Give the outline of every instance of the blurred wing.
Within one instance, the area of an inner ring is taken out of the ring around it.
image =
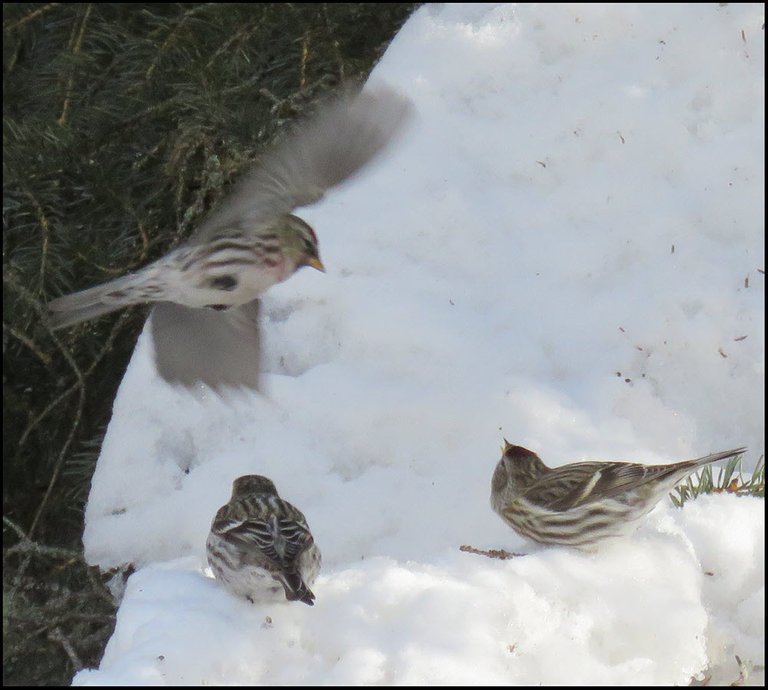
[[[251,227],[265,223],[298,207],[314,203],[322,197],[325,191],[351,176],[377,154],[403,125],[410,110],[410,101],[392,90],[381,88],[375,91],[342,96],[324,107],[317,115],[302,124],[288,137],[269,151],[235,188],[220,210],[214,212],[193,234],[191,242],[206,242],[227,226]]]
[[[258,390],[260,364],[259,299],[225,311],[200,308],[192,308],[168,302],[157,303],[152,312],[150,326],[154,346],[157,370],[166,381],[192,387],[202,382],[215,390],[220,390],[223,386],[242,387]]]

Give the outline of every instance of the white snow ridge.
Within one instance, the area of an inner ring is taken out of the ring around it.
[[[711,494],[677,509],[666,500],[647,517],[635,534],[590,554],[528,545],[489,507],[490,483],[503,437],[537,452],[550,466],[586,459],[672,462],[744,445],[748,470],[764,451],[764,59],[763,4],[431,5],[421,7],[403,27],[369,80],[395,87],[413,99],[416,118],[400,141],[362,175],[300,214],[317,230],[327,274],[304,270],[269,291],[264,302],[267,395],[195,396],[162,383],[154,371],[146,332],[140,340],[118,394],[88,503],[84,544],[91,564],[135,563],[101,667],[76,674],[73,685],[430,684],[687,684],[694,678],[729,684],[740,676],[735,654],[751,669],[749,684],[764,681],[764,500]],[[214,512],[227,501],[235,476],[264,473],[304,515],[324,556],[313,608],[295,603],[253,604],[230,595],[209,575],[204,546]],[[458,550],[462,545],[529,553],[505,562]]]

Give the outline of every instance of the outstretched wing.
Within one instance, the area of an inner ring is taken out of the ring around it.
[[[325,191],[351,176],[379,152],[402,126],[410,110],[410,101],[388,88],[354,94],[348,93],[323,107],[317,115],[305,122],[264,156],[236,187],[221,207],[209,216],[192,236],[192,243],[204,243],[224,228],[234,225],[241,228],[254,227],[268,222],[299,207],[314,203],[322,197]]]
[[[216,391],[224,386],[245,387],[258,390],[260,362],[259,299],[249,303],[223,311],[201,308],[192,308],[174,303],[164,302],[156,305],[151,313],[150,330],[155,352],[156,367],[161,376],[170,383],[180,383],[188,387],[203,382]]]

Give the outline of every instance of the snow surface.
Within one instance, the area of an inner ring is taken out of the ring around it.
[[[361,176],[301,215],[317,228],[327,275],[306,269],[270,291],[265,300],[267,396],[188,394],[158,380],[145,330],[118,393],[87,507],[84,543],[88,560],[103,567],[135,563],[101,666],[75,675],[74,684],[487,683],[685,684],[706,672],[715,683],[738,678],[735,653],[752,665],[764,665],[764,500],[708,495],[678,510],[665,500],[633,535],[591,554],[527,545],[489,509],[490,480],[504,435],[555,465],[587,458],[667,463],[746,444],[748,470],[764,451],[764,41],[762,5],[470,5],[422,6],[403,27],[370,79],[397,87],[413,99],[418,117],[398,145]],[[305,514],[325,559],[312,608],[298,604],[251,605],[226,593],[210,575],[205,558],[206,533],[235,476],[263,473]],[[530,553],[503,562],[458,551],[461,544]]]

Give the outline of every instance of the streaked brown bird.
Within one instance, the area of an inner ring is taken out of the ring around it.
[[[321,555],[302,513],[290,503],[279,497],[274,483],[262,475],[246,475],[234,480],[230,501],[220,508],[213,521],[207,541],[207,557],[214,574],[230,592],[254,602],[282,600],[299,601],[312,606],[316,597],[310,589],[317,576],[321,563]]]
[[[605,539],[624,535],[635,528],[635,523],[647,513],[682,480],[699,467],[744,453],[745,447],[712,454],[696,459],[670,464],[656,465],[622,462],[581,462],[554,468],[547,467],[535,452],[506,442],[493,475],[491,491],[491,505],[494,511],[519,534],[540,543],[590,548]]]
[[[285,280],[303,265],[323,270],[315,231],[291,210],[320,201],[326,191],[352,176],[386,146],[406,120],[410,110],[409,101],[388,88],[342,96],[323,108],[317,115],[297,127],[291,136],[274,146],[196,230],[187,243],[140,270],[104,284],[52,300],[48,306],[48,324],[53,328],[65,327],[138,303],[156,303],[150,321],[158,371],[167,381],[192,386],[202,381],[215,389],[225,386],[258,388],[260,342],[258,321],[259,297],[274,284]]]

